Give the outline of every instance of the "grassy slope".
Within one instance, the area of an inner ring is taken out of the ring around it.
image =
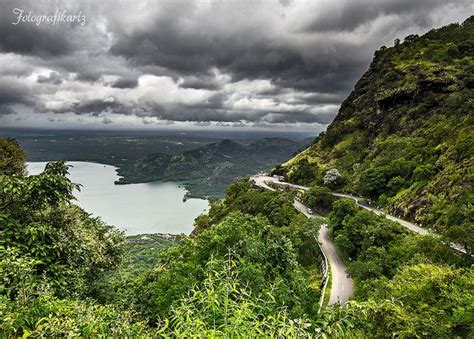
[[[430,225],[442,230],[454,225],[464,227],[472,220],[472,212],[468,200],[472,201],[472,174],[474,138],[473,132],[474,108],[474,16],[459,25],[455,24],[431,31],[421,37],[407,37],[403,43],[377,51],[369,69],[357,83],[353,92],[343,103],[337,116],[326,132],[320,135],[311,146],[278,168],[290,180],[311,183],[321,183],[325,171],[332,168],[338,168],[346,182],[339,188],[369,197],[388,208],[391,212],[426,225]]]

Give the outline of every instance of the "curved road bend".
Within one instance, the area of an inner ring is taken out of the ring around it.
[[[332,193],[334,196],[352,199],[356,202],[357,205],[378,215],[386,213],[381,210],[372,207],[368,205],[367,201],[365,199],[346,194],[338,193]],[[411,223],[393,216],[386,214],[386,218],[393,221],[397,222],[403,226],[416,233],[423,235],[428,235],[430,232],[425,229],[421,228]]]
[[[384,214],[387,219],[394,221],[398,223],[411,231],[425,236],[430,234],[429,231],[409,222],[391,215],[387,214],[381,210],[375,208],[368,205],[366,199],[363,198],[341,193],[332,193],[334,196],[346,198],[353,199],[359,207],[363,208],[372,212],[378,215]],[[277,185],[291,187],[297,189],[309,190],[309,188],[304,186],[291,184],[289,183],[279,181],[278,178],[261,175],[251,177],[257,186],[264,187],[260,185],[263,183],[266,187],[270,187],[266,183],[270,182]],[[467,252],[463,246],[459,244],[455,243],[449,243],[449,246],[457,251],[462,253],[467,254]]]
[[[344,305],[353,293],[354,287],[353,280],[348,276],[345,264],[337,252],[329,236],[328,232],[327,225],[323,224],[320,229],[318,239],[321,248],[328,260],[331,272],[332,280],[330,294],[329,304],[339,303],[339,304]],[[307,189],[307,187],[280,182],[277,178],[261,176],[255,176],[251,177],[257,186],[268,190],[277,191],[266,183],[271,182],[283,186],[288,186],[300,189]],[[313,218],[314,216],[308,212],[308,208],[299,201],[295,200],[294,205],[295,208],[309,218]]]
[[[366,200],[362,198],[346,194],[338,193],[332,193],[334,196],[346,198],[353,199],[359,207],[363,208],[372,212],[378,215],[384,214],[387,219],[394,221],[398,223],[411,231],[419,234],[425,236],[431,233],[427,230],[422,228],[414,224],[404,220],[391,215],[387,214],[383,211],[379,209],[369,206]],[[448,245],[452,248],[464,254],[467,254],[467,252],[463,246],[459,244],[455,243],[449,243]]]
[[[330,267],[332,279],[329,302],[329,304],[339,303],[339,304],[344,305],[352,295],[354,290],[354,285],[352,280],[347,273],[345,264],[337,252],[335,247],[333,244],[328,232],[327,224],[322,224],[318,235],[318,239],[321,248],[328,260]],[[308,208],[299,201],[295,200],[294,205],[295,208],[309,218],[313,218],[315,217],[308,212]]]

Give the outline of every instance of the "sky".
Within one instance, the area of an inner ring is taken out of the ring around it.
[[[461,22],[474,13],[474,2],[466,0],[348,0],[344,1],[294,0],[182,0],[52,1],[15,1],[3,0],[0,4],[0,127],[11,127],[123,129],[182,128],[247,128],[307,130],[323,128],[334,118],[342,101],[348,96],[360,76],[366,71],[375,51],[383,45],[392,46],[394,39],[424,32],[454,22]]]

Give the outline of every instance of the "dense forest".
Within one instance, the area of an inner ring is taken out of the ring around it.
[[[156,181],[175,181],[183,183],[188,191],[187,197],[200,198],[222,198],[228,185],[240,178],[262,171],[267,171],[309,145],[313,139],[304,139],[299,142],[284,138],[263,138],[246,145],[227,139],[214,143],[210,143],[202,147],[173,154],[152,153],[129,164],[119,164],[118,174],[122,177],[115,183],[122,184]]]
[[[194,234],[175,243],[158,243],[161,248],[151,264],[136,265],[136,261],[143,262],[138,248],[130,249],[123,234],[72,204],[71,190],[76,186],[67,179],[67,167],[63,162],[50,163],[41,175],[25,176],[24,154],[14,141],[2,139],[0,267],[2,273],[0,315],[2,319],[0,331],[8,336],[104,335],[163,336],[196,336],[268,335],[291,336],[373,335],[377,336],[408,335],[473,335],[472,309],[474,273],[470,257],[462,256],[434,238],[417,236],[408,233],[398,225],[366,211],[358,210],[353,202],[346,200],[332,201],[326,206],[332,234],[339,249],[350,261],[350,271],[357,283],[356,299],[341,307],[336,305],[317,311],[321,288],[318,264],[318,248],[313,238],[324,218],[307,219],[292,207],[292,193],[264,191],[254,188],[246,178],[228,187],[225,199],[214,203],[209,214],[198,217]]]
[[[275,173],[284,174],[287,180],[297,183],[322,185],[329,171],[336,173],[339,179],[331,182],[332,189],[342,190],[366,197],[389,212],[444,233],[454,241],[459,242],[472,249],[474,245],[474,229],[472,201],[473,194],[474,136],[473,132],[474,114],[474,16],[459,24],[454,24],[431,31],[422,36],[410,35],[390,48],[383,47],[377,51],[369,69],[358,82],[350,95],[342,104],[339,112],[332,124],[314,141],[313,145],[276,169]]]
[[[343,104],[336,120],[312,146],[275,170],[294,182],[313,185],[301,199],[322,216],[307,218],[293,207],[294,192],[260,190],[245,177],[228,186],[225,197],[212,203],[209,213],[198,217],[192,235],[175,241],[158,241],[156,252],[128,240],[123,234],[75,205],[72,191],[79,186],[67,179],[68,167],[64,162],[49,163],[42,174],[28,176],[25,167],[25,154],[13,139],[0,139],[0,331],[5,337],[34,336],[234,337],[241,336],[320,337],[474,337],[474,258],[451,248],[436,235],[420,236],[381,216],[359,208],[352,200],[332,197],[331,190],[342,190],[359,192],[391,210],[447,232],[447,236],[463,242],[469,251],[472,223],[472,199],[470,170],[472,162],[472,106],[473,36],[474,22],[472,18],[461,25],[451,25],[378,51],[369,71],[358,83],[354,92]],[[330,234],[357,286],[353,298],[343,306],[323,304],[322,310],[317,309],[323,295],[319,248],[314,237],[323,223],[328,224]]]

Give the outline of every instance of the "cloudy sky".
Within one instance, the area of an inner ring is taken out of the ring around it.
[[[0,126],[66,128],[142,128],[219,126],[310,129],[327,125],[334,117],[342,100],[349,94],[355,83],[367,68],[375,50],[411,33],[421,33],[452,22],[461,22],[474,12],[474,3],[468,0],[348,0],[344,1],[294,0],[205,0],[183,1],[178,0],[56,1],[4,1],[0,5]],[[65,15],[78,15],[77,19],[63,16],[64,22],[34,22],[38,15],[50,16],[65,11]]]

